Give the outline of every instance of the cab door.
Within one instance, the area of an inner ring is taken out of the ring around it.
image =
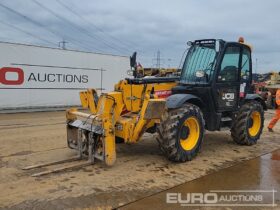
[[[240,73],[240,93],[239,95],[241,100],[246,97],[246,94],[248,93],[252,93],[254,92],[253,88],[254,89],[251,84],[252,84],[252,64],[251,53],[251,49],[247,46],[243,46],[242,49],[242,53]]]
[[[239,101],[240,83],[240,78],[241,56],[241,45],[228,43],[224,49],[223,55],[220,61],[218,66],[216,80],[216,84],[213,90],[216,97],[216,103],[217,111],[219,112],[236,110],[238,106]]]

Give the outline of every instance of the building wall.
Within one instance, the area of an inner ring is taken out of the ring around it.
[[[102,85],[103,93],[113,89],[115,83],[124,78],[129,67],[129,57],[82,52],[26,45],[7,43],[0,43],[0,110],[8,109],[39,107],[71,106],[80,104],[78,92],[88,88],[96,88],[100,90]]]

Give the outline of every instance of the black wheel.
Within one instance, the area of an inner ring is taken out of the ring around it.
[[[199,107],[191,104],[185,104],[183,107],[176,109],[169,110],[163,120],[160,124],[157,129],[158,135],[158,141],[162,150],[170,161],[183,162],[192,160],[197,154],[200,150],[204,135],[204,121],[202,113]]]
[[[256,101],[252,101],[242,105],[234,121],[233,125],[231,129],[231,135],[233,139],[237,144],[244,145],[252,145],[257,143],[257,141],[260,137],[263,129],[264,123],[264,113],[262,105]]]

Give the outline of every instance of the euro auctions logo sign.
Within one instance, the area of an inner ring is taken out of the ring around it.
[[[0,69],[0,84],[9,85],[19,85],[23,84],[24,80],[24,71],[20,68],[6,67],[4,67]]]
[[[211,190],[205,193],[166,193],[166,204],[176,204],[181,206],[196,207],[229,207],[227,206],[236,207],[244,207],[248,206],[253,207],[277,207],[275,196],[277,191],[273,189],[271,190]]]
[[[83,89],[88,88],[88,84],[98,85],[101,75],[100,71],[67,67],[51,66],[26,66],[25,68],[19,67],[4,67],[0,68],[0,88],[3,89]],[[95,79],[94,84],[89,82]]]

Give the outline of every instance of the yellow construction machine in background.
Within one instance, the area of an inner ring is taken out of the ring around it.
[[[137,67],[137,77],[140,78],[147,76],[167,77],[169,77],[176,76],[180,74],[180,69],[174,68],[149,68]]]

